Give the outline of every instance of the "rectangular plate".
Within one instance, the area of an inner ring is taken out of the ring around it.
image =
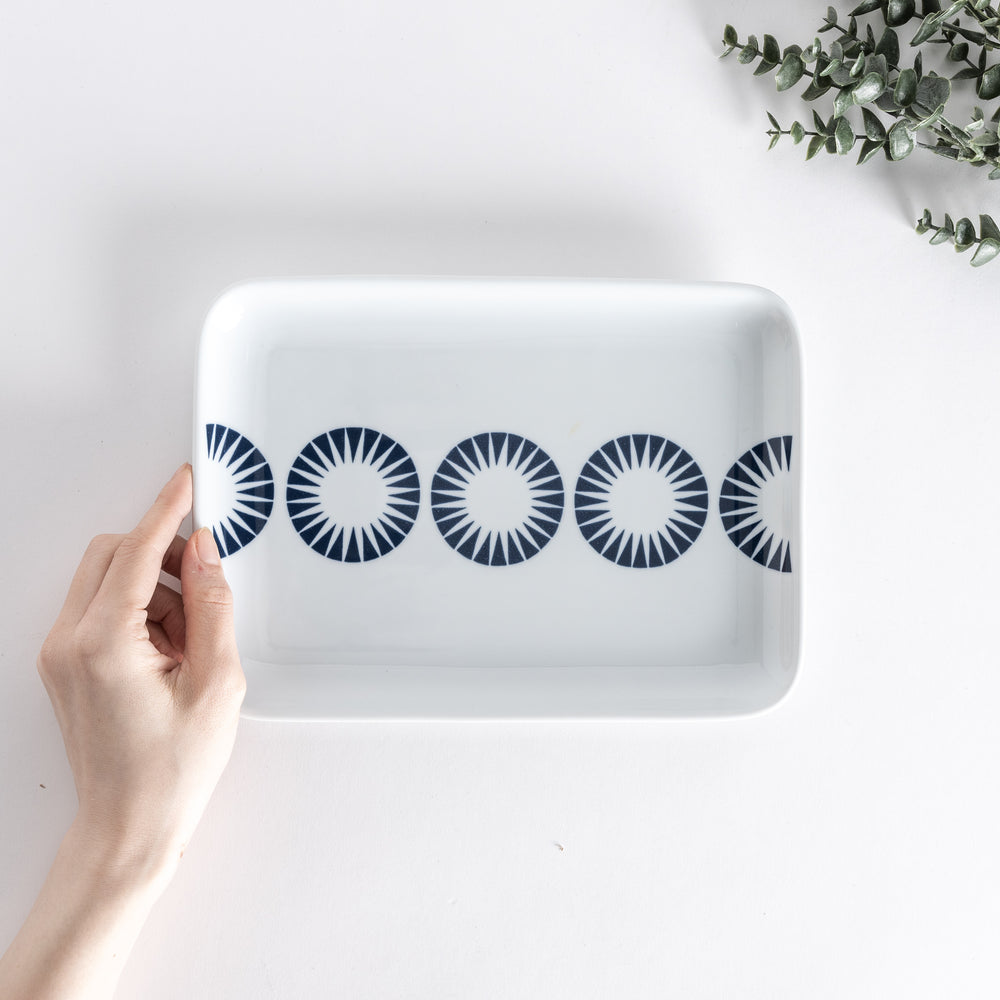
[[[771,293],[751,286],[549,279],[327,278],[258,281],[227,290],[206,319],[199,352],[194,429],[195,523],[214,529],[235,598],[238,640],[248,681],[244,715],[262,718],[389,716],[706,716],[740,714],[772,706],[788,690],[798,666],[800,619],[800,353],[794,325],[784,304]]]

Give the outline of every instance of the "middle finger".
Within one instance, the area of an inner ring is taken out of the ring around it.
[[[180,580],[182,556],[188,540],[178,534],[170,543],[164,556],[162,563],[162,570],[169,575]]]
[[[175,649],[181,651],[185,648],[186,632],[182,598],[180,594],[165,584],[158,583],[147,608],[147,621],[160,625]]]

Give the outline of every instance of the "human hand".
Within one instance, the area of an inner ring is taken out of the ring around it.
[[[91,542],[73,580],[64,606],[42,649],[37,665],[61,728],[78,795],[77,835],[128,875],[156,877],[173,870],[201,816],[232,751],[245,685],[235,640],[232,598],[210,530],[203,528],[186,541],[176,533],[192,502],[191,466],[185,465],[175,473],[136,528],[127,535],[101,535]],[[158,581],[161,569],[181,582],[181,594]]]
[[[26,922],[0,960],[0,995],[21,1000],[107,1000],[112,996],[126,959],[155,900],[169,880],[231,754],[245,685],[234,636],[232,598],[211,533],[203,528],[186,541],[175,534],[192,503],[191,467],[186,465],[176,472],[137,527],[127,535],[104,535],[93,539],[76,573],[63,608],[39,655],[38,669],[55,709],[76,783],[80,808]],[[181,594],[159,582],[160,569],[180,580]]]

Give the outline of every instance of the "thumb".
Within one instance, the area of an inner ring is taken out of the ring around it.
[[[185,663],[191,670],[196,680],[206,683],[215,680],[224,681],[242,675],[235,637],[232,594],[223,572],[219,552],[210,529],[202,528],[192,534],[184,549],[181,566],[181,587],[185,621]]]

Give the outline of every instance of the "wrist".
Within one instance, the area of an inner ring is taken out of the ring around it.
[[[150,842],[146,839],[94,822],[79,812],[65,837],[60,852],[65,852],[73,865],[99,889],[116,894],[139,894],[157,898],[170,882],[177,868],[180,851]]]
[[[41,891],[20,932],[0,960],[0,993],[5,997],[59,997],[92,998],[112,996],[125,963],[147,917],[177,866],[168,859],[109,836],[101,826],[91,825],[79,814],[63,839]]]

